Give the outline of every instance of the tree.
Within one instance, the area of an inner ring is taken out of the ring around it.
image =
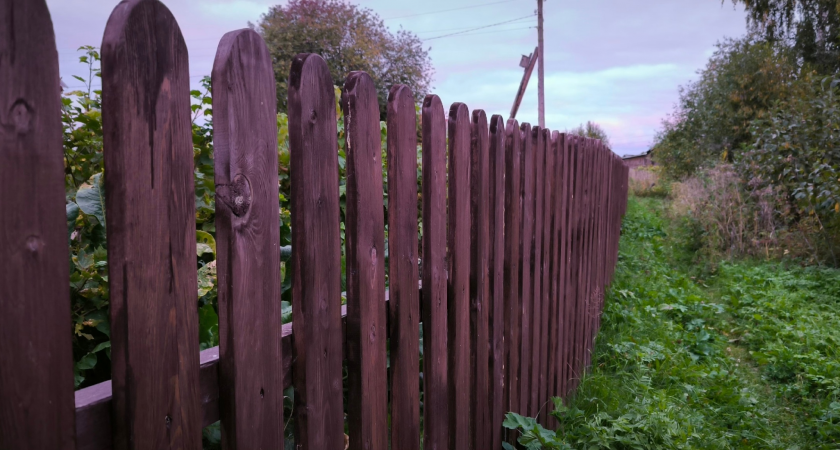
[[[582,124],[577,127],[566,131],[569,134],[601,140],[604,145],[609,148],[611,147],[608,135],[600,125],[591,121],[587,121],[586,125]]]
[[[385,108],[390,87],[395,84],[404,84],[410,87],[419,103],[430,88],[433,71],[428,51],[422,47],[422,42],[415,34],[401,29],[395,33],[390,32],[376,13],[341,0],[290,0],[287,4],[274,6],[260,18],[257,28],[267,43],[272,57],[277,85],[278,111],[287,111],[288,77],[292,59],[299,53],[316,53],[322,56],[327,63],[335,84],[341,86],[349,72],[358,70],[367,72],[373,79],[377,87],[381,114],[384,118]]]
[[[746,10],[748,24],[752,30],[761,34],[770,42],[781,41],[793,48],[802,62],[811,65],[821,73],[832,73],[840,69],[840,4],[835,0],[733,0],[733,4],[743,4]]]
[[[663,128],[655,139],[654,153],[656,160],[662,164],[670,175],[678,179],[692,175],[697,168],[710,162],[722,160],[733,161],[733,157],[754,140],[749,130],[752,121],[764,117],[774,104],[790,96],[796,88],[794,82],[802,73],[789,49],[783,45],[746,36],[740,39],[729,39],[717,44],[717,48],[704,69],[698,73],[700,79],[680,88],[680,97],[673,113],[663,123]]]

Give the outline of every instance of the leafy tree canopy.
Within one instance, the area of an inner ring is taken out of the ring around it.
[[[673,112],[663,123],[663,128],[657,137],[654,152],[656,160],[663,164],[670,175],[680,179],[690,175],[700,166],[710,161],[725,160],[732,161],[734,155],[753,141],[750,131],[751,121],[764,117],[775,103],[793,94],[797,86],[794,82],[802,73],[789,49],[783,45],[758,39],[753,36],[737,39],[728,39],[717,44],[717,48],[704,69],[698,73],[699,79],[680,88],[680,98]]]
[[[428,50],[422,47],[422,42],[415,34],[401,29],[395,33],[391,33],[377,14],[368,8],[359,7],[341,0],[291,0],[287,4],[274,6],[262,16],[256,27],[266,41],[272,57],[277,85],[278,111],[286,111],[289,73],[292,59],[299,53],[316,53],[322,56],[328,65],[335,84],[342,85],[347,74],[353,71],[365,71],[373,78],[377,87],[381,114],[383,118],[389,89],[393,84],[404,84],[411,88],[418,103],[429,90],[433,72]]]
[[[596,139],[600,140],[606,147],[611,148],[609,138],[605,130],[598,124],[591,121],[587,121],[586,125],[582,124],[577,127],[567,131],[567,133],[584,137]]]
[[[793,48],[802,62],[812,65],[821,73],[831,73],[840,69],[840,3],[836,0],[733,0],[733,4],[741,4],[746,8],[748,24],[752,30],[762,34],[769,42],[782,41]]]

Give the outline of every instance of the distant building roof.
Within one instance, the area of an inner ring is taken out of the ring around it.
[[[626,155],[622,156],[622,159],[632,159],[637,158],[650,156],[651,150],[649,150],[639,155]]]

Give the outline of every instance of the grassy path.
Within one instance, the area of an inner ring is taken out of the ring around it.
[[[712,265],[697,258],[685,227],[666,218],[663,200],[631,198],[623,231],[617,276],[608,298],[602,326],[593,357],[593,366],[574,399],[556,413],[561,428],[555,431],[543,430],[531,420],[509,414],[507,425],[524,430],[522,442],[533,448],[618,449],[840,449],[840,271],[784,265],[777,262],[729,262]]]

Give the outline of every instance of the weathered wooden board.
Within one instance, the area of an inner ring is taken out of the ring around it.
[[[471,448],[478,449],[488,448],[491,429],[489,402],[489,330],[488,313],[490,290],[489,278],[490,236],[489,197],[490,193],[489,158],[489,134],[487,118],[483,110],[472,111],[470,167],[470,251],[471,255],[470,268],[470,354],[471,368],[470,399],[472,440]]]
[[[201,449],[201,413],[199,392],[199,367],[195,217],[188,63],[187,47],[173,15],[157,0],[129,0],[117,5],[109,18],[102,43],[102,106],[110,293],[114,444],[117,449],[165,448]]]
[[[221,428],[223,445],[226,449],[283,448],[283,378],[279,367],[283,359],[281,337],[277,330],[282,324],[281,306],[280,251],[277,159],[277,129],[274,76],[268,49],[259,34],[249,28],[225,33],[219,45],[213,69],[214,152],[216,195],[216,232],[220,346],[220,398],[222,418]]]
[[[541,218],[543,226],[542,252],[540,269],[542,286],[541,291],[542,303],[539,317],[541,321],[540,325],[541,333],[539,352],[539,371],[538,390],[539,408],[538,412],[541,423],[547,425],[547,416],[550,411],[549,405],[550,401],[547,387],[549,370],[548,363],[548,349],[551,336],[550,320],[552,309],[551,288],[550,284],[553,279],[551,272],[552,226],[554,206],[554,153],[551,140],[551,131],[547,129],[541,129],[541,145],[544,155],[543,198],[543,214]]]
[[[384,223],[381,151],[380,146],[379,111],[375,84],[369,75],[363,72],[351,72],[345,81],[342,103],[346,136],[346,203],[345,224],[347,307],[346,333],[347,365],[347,411],[349,448],[354,450],[371,449],[387,450],[387,395],[385,290]]]
[[[490,362],[489,366],[490,378],[490,389],[488,394],[490,399],[490,416],[491,428],[489,448],[501,449],[504,415],[508,410],[504,402],[504,369],[505,359],[504,338],[505,316],[504,285],[505,213],[504,209],[505,197],[505,121],[499,114],[491,117],[489,133],[490,184],[488,217],[490,221],[490,274],[489,283],[491,288],[488,314],[489,318]]]
[[[307,450],[332,450],[344,446],[342,393],[340,252],[336,113],[333,82],[326,64],[320,56],[312,54],[299,54],[293,59],[289,81],[289,114],[290,170],[295,175],[291,178],[293,303],[293,321],[296,332],[294,372],[295,400],[294,416],[296,444]]]
[[[514,119],[508,119],[505,128],[505,152],[504,231],[504,297],[505,319],[504,329],[505,337],[505,390],[504,407],[506,411],[520,412],[520,364],[522,313],[522,303],[520,295],[521,197],[521,167],[523,156],[518,122]]]
[[[422,310],[424,349],[424,375],[423,379],[424,405],[424,450],[444,450],[449,448],[449,425],[448,346],[447,251],[446,130],[446,121],[442,104],[437,95],[426,95],[422,109],[422,198],[423,204],[422,219],[423,223],[422,250],[423,259],[422,278],[423,289],[422,298],[423,305]]]
[[[469,327],[470,303],[469,295],[470,255],[470,119],[467,106],[462,103],[455,103],[450,107],[448,125],[449,163],[448,192],[448,249],[449,253],[448,306],[449,385],[450,449],[467,449],[471,440],[470,425],[470,352]]]
[[[4,213],[0,217],[0,340],[3,350],[0,366],[0,449],[58,449],[69,450],[74,448],[73,369],[68,259],[68,231],[64,205],[64,172],[58,59],[52,22],[44,0],[1,0],[0,5],[0,155],[0,207]]]
[[[539,396],[539,389],[541,369],[541,348],[544,335],[541,327],[543,314],[542,270],[545,186],[545,149],[542,128],[538,127],[532,127],[530,139],[534,150],[534,178],[535,182],[534,199],[534,226],[533,243],[530,266],[533,286],[531,291],[533,299],[531,329],[531,360],[530,379],[528,388],[530,396],[528,414],[532,417],[536,417],[541,408],[544,399]]]
[[[389,274],[391,302],[389,323],[391,378],[391,447],[408,450],[418,450],[420,445],[419,356],[419,330],[420,308],[417,284],[419,277],[418,256],[417,181],[417,140],[416,115],[413,94],[407,86],[397,85],[391,88],[388,103],[387,125],[388,185]]]
[[[531,385],[532,338],[533,290],[531,261],[532,253],[532,240],[534,233],[534,202],[535,179],[534,175],[535,151],[531,137],[531,126],[527,123],[520,125],[520,137],[522,150],[521,173],[521,219],[519,260],[520,268],[520,289],[519,294],[522,304],[521,323],[520,378],[519,388],[520,414],[530,414],[529,404],[531,399],[530,389]]]

